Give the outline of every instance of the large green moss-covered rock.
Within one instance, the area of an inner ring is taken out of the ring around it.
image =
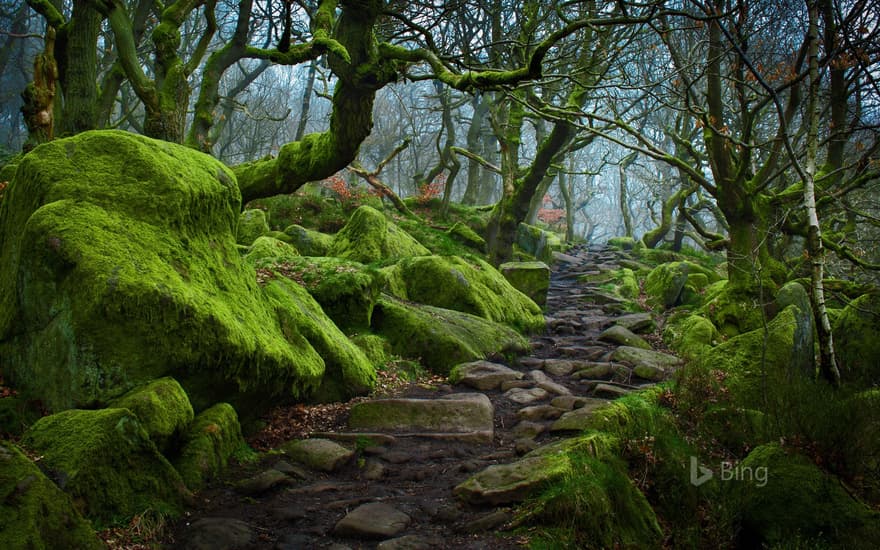
[[[299,252],[294,246],[290,244],[269,236],[259,236],[248,249],[245,257],[250,263],[256,267],[263,268],[283,263],[292,261],[300,256]]]
[[[695,359],[714,346],[721,342],[721,335],[709,320],[697,314],[691,315],[676,315],[669,319],[663,330],[663,338],[665,343],[678,354],[685,358]]]
[[[420,359],[423,365],[436,373],[447,374],[455,365],[484,358],[493,353],[520,352],[528,349],[528,341],[515,331],[507,326],[466,313],[425,305],[410,303],[385,295],[380,298],[373,314],[372,329],[388,339],[394,353],[409,358]]]
[[[323,314],[299,311],[296,303],[269,295],[258,286],[254,269],[240,258],[235,239],[241,197],[232,173],[213,158],[181,146],[116,131],[88,132],[38,147],[23,159],[0,209],[0,358],[5,374],[24,394],[41,400],[50,410],[99,405],[142,383],[171,374],[183,385],[197,410],[221,400],[267,407],[273,400],[306,394],[324,378],[324,360],[298,327]]]
[[[724,337],[730,337],[757,329],[763,326],[765,316],[764,305],[771,302],[773,296],[769,289],[763,294],[757,289],[744,289],[732,286],[725,281],[721,281],[712,284],[705,290],[704,304],[697,312],[712,322]]]
[[[282,329],[291,340],[303,338],[321,361],[321,368],[316,372],[321,379],[315,390],[305,395],[315,401],[344,401],[352,396],[366,394],[375,384],[376,372],[363,352],[347,338],[345,334],[331,321],[308,291],[297,283],[284,278],[278,278],[269,282],[265,288],[267,294],[279,304],[278,313]]]
[[[240,215],[237,230],[237,242],[242,245],[249,246],[258,238],[269,233],[270,231],[266,214],[263,210],[257,209],[244,210]]]
[[[499,266],[499,270],[511,285],[534,301],[538,305],[545,305],[550,282],[550,268],[544,262],[507,262]]]
[[[833,329],[836,350],[842,376],[845,380],[869,386],[880,384],[880,294],[867,294],[858,298],[845,307],[834,324]]]
[[[670,308],[681,303],[682,292],[688,280],[689,264],[685,262],[673,262],[659,265],[650,272],[645,281],[645,291],[648,297],[648,303],[656,307]]]
[[[330,235],[306,228],[299,225],[291,225],[284,229],[284,233],[290,237],[293,245],[305,256],[326,256],[333,243],[334,237]]]
[[[762,328],[736,336],[705,352],[700,361],[703,368],[716,370],[722,373],[723,383],[729,392],[729,396],[737,406],[762,410],[768,404],[767,399],[780,404],[786,402],[786,395],[795,383],[812,379],[813,373],[804,371],[794,359],[805,354],[803,332],[809,325],[799,308],[793,305],[783,310],[768,324],[766,334]]]
[[[562,251],[563,245],[562,241],[558,235],[552,232],[546,231],[538,227],[529,225],[521,222],[517,228],[516,243],[523,251],[537,259],[546,263],[551,263],[553,259],[553,252],[558,252]]]
[[[188,488],[194,491],[201,489],[206,481],[222,473],[225,469],[231,456],[245,447],[236,411],[230,404],[219,403],[198,414],[189,426],[182,441],[180,452],[174,460],[174,465]]]
[[[456,222],[446,233],[456,240],[478,251],[485,253],[487,249],[487,244],[484,238],[475,232],[471,227],[464,223],[460,222]]]
[[[10,442],[0,441],[0,547],[9,550],[49,550],[63,548],[72,548],[88,550],[105,548],[103,544],[95,534],[90,525],[73,505],[71,498],[46,477],[41,470],[14,445]]]
[[[536,331],[544,328],[544,320],[540,307],[525,295],[514,288],[496,269],[486,262],[477,258],[466,259],[457,257],[424,256],[404,259],[388,270],[390,291],[400,298],[434,306],[468,313],[511,326],[521,331]]]
[[[785,450],[777,442],[757,447],[737,467],[740,477],[724,484],[731,503],[740,519],[741,527],[738,539],[741,547],[758,547],[784,544],[796,539],[815,547],[825,547],[864,549],[875,548],[880,536],[880,514],[857,500],[842,486],[839,480],[821,470],[805,456]]]
[[[148,510],[174,515],[181,511],[188,492],[179,474],[159,452],[136,416],[126,409],[102,409],[98,410],[69,410],[40,419],[24,435],[22,443],[42,455],[41,464],[82,507],[84,514],[104,525],[121,521]]]
[[[327,254],[334,256],[363,263],[370,263],[384,261],[391,261],[406,257],[431,255],[430,251],[388,219],[384,214],[369,206],[361,206],[352,215],[348,222],[336,235]]]
[[[170,377],[164,377],[132,390],[109,404],[111,408],[126,408],[135,414],[151,439],[161,451],[165,451],[187,428],[193,419],[194,413],[187,395],[177,381]]]
[[[279,265],[265,264],[269,268],[275,268],[280,274],[301,284],[311,294],[337,326],[348,332],[361,331],[369,328],[373,307],[385,283],[385,275],[379,270],[353,261],[330,257],[301,257],[291,258]]]

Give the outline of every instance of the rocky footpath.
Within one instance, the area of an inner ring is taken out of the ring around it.
[[[563,254],[556,253],[546,303],[546,331],[532,338],[530,354],[510,360],[500,357],[457,365],[445,384],[412,385],[397,396],[362,400],[353,404],[335,429],[283,444],[256,463],[242,465],[218,482],[196,495],[195,505],[172,527],[173,547],[192,549],[275,548],[279,549],[332,548],[414,549],[419,548],[518,548],[528,543],[528,532],[511,533],[512,506],[526,499],[554,473],[541,449],[584,429],[591,415],[610,401],[663,380],[681,363],[677,357],[652,349],[659,341],[651,314],[630,311],[632,303],[611,289],[623,254],[612,249],[580,247]]]

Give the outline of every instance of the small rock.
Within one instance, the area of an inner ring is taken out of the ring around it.
[[[501,527],[510,522],[513,518],[511,514],[508,510],[495,510],[464,524],[459,530],[465,533],[480,534],[488,532],[496,531]]]
[[[562,395],[551,400],[550,405],[553,407],[567,411],[580,408],[590,403],[592,399],[587,397],[568,395]]]
[[[552,457],[527,457],[512,463],[492,465],[455,487],[453,492],[456,497],[470,504],[483,504],[500,505],[522,501],[551,481],[559,478],[564,473],[561,469],[552,467],[555,463]]]
[[[242,548],[255,542],[256,538],[253,528],[246,522],[231,518],[202,518],[189,525],[187,534],[185,548],[195,550],[234,550]]]
[[[538,443],[534,439],[528,438],[520,438],[514,441],[514,449],[517,455],[521,456],[526,454],[538,448]]]
[[[546,399],[550,394],[545,390],[541,388],[532,388],[528,389],[522,388],[513,388],[504,393],[504,396],[514,402],[522,405],[526,405]]]
[[[375,460],[368,460],[365,464],[362,474],[365,480],[376,481],[383,478],[385,476],[386,470],[384,466],[379,462]]]
[[[481,391],[490,390],[500,387],[502,383],[511,380],[517,380],[523,378],[523,374],[508,367],[507,366],[487,361],[477,361],[454,366],[449,378],[459,384],[465,385]]]
[[[555,419],[562,415],[566,411],[563,409],[552,405],[548,405],[534,405],[525,407],[517,411],[517,417],[524,421],[551,420]]]
[[[588,420],[592,415],[594,411],[607,405],[609,402],[604,399],[592,398],[584,406],[564,414],[555,422],[550,427],[550,432],[569,431],[583,431],[589,427]]]
[[[500,389],[502,392],[506,392],[511,389],[516,388],[529,388],[533,386],[532,382],[528,380],[513,380],[502,383]]]
[[[627,346],[622,346],[616,349],[612,355],[613,360],[618,361],[624,361],[635,366],[642,364],[650,365],[665,369],[671,368],[679,365],[682,363],[681,359],[673,355],[667,354],[660,352]]]
[[[623,326],[615,325],[602,332],[599,336],[599,340],[613,343],[625,346],[630,346],[647,350],[651,350],[651,346],[646,341]]]
[[[586,364],[590,365],[575,372],[572,377],[576,379],[609,379],[614,373],[613,363],[604,362],[592,362]]]
[[[308,535],[296,533],[297,534],[286,534],[276,543],[275,550],[309,550],[316,547],[314,538]]]
[[[543,424],[526,420],[520,422],[514,427],[512,431],[515,437],[520,438],[526,438],[533,439],[538,435],[544,432],[547,427]]]
[[[316,439],[295,440],[284,444],[281,448],[290,458],[310,468],[327,472],[334,472],[352,460],[354,452],[330,440],[314,438]]]
[[[657,382],[661,381],[666,378],[666,371],[662,368],[658,366],[649,364],[638,364],[633,370],[633,374],[641,378],[652,381]]]
[[[429,538],[416,535],[408,535],[401,537],[387,540],[379,543],[376,548],[378,550],[427,550],[435,548],[442,548],[446,542],[437,538]]]
[[[606,397],[612,399],[624,396],[632,392],[631,390],[617,386],[606,384],[600,384],[602,383],[596,385],[593,391],[594,395],[598,397]]]
[[[650,333],[657,327],[650,313],[634,313],[615,318],[615,323],[635,333]]]
[[[543,364],[542,369],[549,374],[557,377],[566,376],[575,370],[577,362],[571,360],[559,359],[546,359]]]
[[[520,365],[527,368],[542,368],[545,362],[545,359],[538,358],[534,357],[522,357],[517,360]]]
[[[289,463],[283,460],[278,460],[272,467],[272,468],[289,476],[301,479],[307,479],[310,477],[307,471],[300,467]]]
[[[289,476],[275,469],[270,469],[250,478],[243,480],[236,484],[236,490],[241,493],[247,495],[256,495],[264,493],[277,486],[289,484],[292,480]]]
[[[338,522],[333,529],[333,533],[338,536],[360,538],[389,538],[404,530],[409,524],[411,519],[408,515],[385,503],[368,503],[357,507]]]

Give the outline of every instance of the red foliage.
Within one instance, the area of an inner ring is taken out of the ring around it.
[[[417,198],[418,203],[424,206],[432,199],[440,195],[444,191],[446,183],[447,177],[446,173],[441,173],[431,182],[426,182],[420,186]]]
[[[5,193],[5,191],[8,185],[8,182],[4,181],[0,181],[0,199],[2,199]]]

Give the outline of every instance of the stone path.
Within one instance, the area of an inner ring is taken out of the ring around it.
[[[528,493],[534,472],[540,471],[540,457],[520,458],[531,450],[582,429],[591,412],[611,400],[665,378],[679,361],[674,357],[654,351],[642,335],[654,332],[654,321],[649,314],[625,312],[622,300],[601,288],[607,271],[619,268],[620,252],[582,247],[557,256],[546,305],[547,331],[532,338],[532,352],[509,365],[500,360],[480,361],[458,368],[456,384],[429,389],[415,387],[403,398],[369,400],[352,406],[346,430],[312,435],[312,439],[287,443],[276,456],[257,465],[243,467],[229,478],[200,493],[188,517],[174,526],[175,547],[191,549],[265,548],[270,549],[353,548],[406,549],[438,548],[487,549],[521,548],[526,541],[503,531],[512,518],[511,506]],[[589,275],[588,284],[579,279]]]

